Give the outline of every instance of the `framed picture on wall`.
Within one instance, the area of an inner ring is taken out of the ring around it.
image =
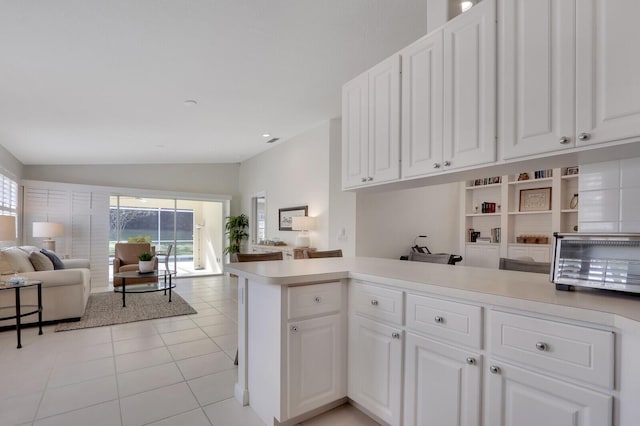
[[[526,189],[520,190],[520,196],[519,211],[523,212],[544,211],[551,210],[551,187],[545,187],[547,188]]]
[[[308,206],[299,206],[297,207],[283,208],[279,209],[279,231],[292,231],[292,218],[300,216],[308,216]]]

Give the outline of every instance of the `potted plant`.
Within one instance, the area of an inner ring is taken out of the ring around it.
[[[248,234],[246,230],[249,226],[249,218],[244,214],[236,216],[229,216],[226,218],[225,231],[226,229],[225,235],[227,235],[229,239],[229,245],[224,250],[224,254],[234,254],[240,252],[242,240],[248,237]]]
[[[154,255],[150,252],[143,252],[138,256],[139,260],[139,273],[149,273],[154,271]]]

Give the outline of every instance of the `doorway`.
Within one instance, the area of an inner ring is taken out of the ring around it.
[[[169,245],[174,246],[168,262],[170,269],[177,271],[178,277],[222,274],[224,202],[179,199],[173,198],[152,198],[115,195],[110,197],[110,225],[109,244],[110,280],[112,282],[114,249],[117,242],[150,242],[157,252],[166,253]]]

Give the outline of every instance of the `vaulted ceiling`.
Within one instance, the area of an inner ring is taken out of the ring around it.
[[[427,0],[4,0],[0,0],[0,143],[25,164],[225,163],[242,161],[268,148],[265,133],[285,140],[340,114],[340,96],[342,84],[427,32]]]

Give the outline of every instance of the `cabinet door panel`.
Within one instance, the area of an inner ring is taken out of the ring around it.
[[[362,185],[368,174],[369,136],[368,111],[368,74],[366,72],[344,85],[342,93],[342,141],[343,187],[347,188]]]
[[[574,385],[503,363],[490,362],[490,365],[499,366],[499,374],[488,373],[487,418],[485,424],[492,425],[515,426],[610,426],[612,422],[612,397],[585,389]]]
[[[444,162],[449,161],[451,169],[492,162],[496,159],[495,123],[496,109],[496,76],[495,72],[496,38],[496,13],[494,0],[484,0],[466,12],[448,23],[444,30]]]
[[[418,426],[436,426],[445,425],[476,426],[480,424],[481,379],[482,359],[476,354],[409,333],[406,339],[405,390],[405,425]],[[473,359],[473,364],[468,363],[467,358]]]
[[[498,245],[494,245],[480,244],[476,245],[468,244],[466,247],[466,255],[464,260],[466,266],[474,266],[488,268],[493,268],[497,269],[499,265],[500,249]]]
[[[380,63],[369,71],[369,177],[373,178],[373,184],[398,179],[400,167],[399,163],[400,137],[400,56],[396,55]]]
[[[570,148],[575,146],[574,130],[575,116],[574,108],[575,92],[575,0],[511,0],[500,2],[498,21],[501,29],[500,46],[500,118],[502,157],[506,159]],[[562,137],[568,138],[568,143],[559,143]]]
[[[402,348],[401,339],[392,337],[394,332],[402,335],[400,330],[354,315],[349,318],[349,397],[383,420],[393,425],[399,425],[401,416]]]
[[[288,352],[289,356],[288,371],[288,416],[291,418],[304,413],[346,396],[346,383],[344,371],[344,342],[342,328],[342,316],[338,315],[289,323]]]
[[[633,0],[591,0],[577,2],[577,48],[576,52],[577,64],[577,134],[587,133],[591,136],[588,140],[578,141],[578,145],[585,145],[640,136],[640,74],[637,70],[640,66],[640,56],[635,48],[630,45],[631,41],[640,39],[640,28],[637,24],[637,18],[640,14],[640,2]]]
[[[441,170],[442,157],[442,149],[443,57],[443,51],[442,30],[437,32],[416,42],[401,52],[402,64],[402,177],[417,176],[436,172]]]

